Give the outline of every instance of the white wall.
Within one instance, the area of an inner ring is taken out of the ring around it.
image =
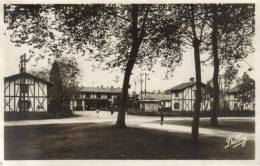
[[[242,104],[245,106],[243,106],[245,111],[246,110],[250,110],[254,111],[255,110],[254,106],[254,102],[248,103],[250,104],[244,104],[241,102],[243,101],[239,101],[237,97],[236,99],[234,94],[226,94],[225,99],[226,102],[228,103],[230,111],[231,110],[241,110],[241,106]],[[238,108],[235,108],[235,107],[236,103]]]
[[[144,103],[145,111],[146,112],[158,112],[159,108],[159,103]]]
[[[182,91],[178,92],[178,97],[174,96],[177,94],[174,92],[171,93],[172,103],[172,111],[193,111],[193,106],[195,102],[195,84],[194,86],[187,88]],[[211,108],[210,103],[210,99],[203,99],[201,105],[201,110],[204,110],[209,111]],[[179,103],[179,109],[175,109],[174,106],[175,103]],[[204,91],[202,87],[202,94],[203,92]]]

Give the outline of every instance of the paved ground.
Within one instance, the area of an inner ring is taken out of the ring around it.
[[[75,111],[75,116],[70,118],[58,119],[35,120],[31,120],[11,121],[5,122],[5,126],[17,126],[32,125],[55,124],[63,124],[86,123],[103,123],[112,124],[116,123],[117,113],[112,114],[111,116],[110,112],[100,111],[98,115],[95,111]],[[127,126],[132,127],[141,128],[154,129],[162,131],[174,132],[187,133],[191,133],[191,127],[182,125],[168,124],[160,125],[158,120],[160,117],[143,116],[127,115],[126,120]],[[202,128],[200,127],[199,131],[201,135],[215,136],[225,138],[230,137],[234,137],[240,135],[246,136],[248,140],[254,140],[255,135],[254,133],[240,132],[231,131],[225,130]],[[165,117],[165,121],[181,120],[186,119],[192,119],[189,117]],[[220,119],[234,119],[243,121],[244,120],[250,120],[254,121],[254,117],[240,117],[238,118],[226,117]]]

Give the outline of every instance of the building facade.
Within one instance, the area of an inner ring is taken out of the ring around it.
[[[47,112],[48,110],[49,99],[48,94],[49,87],[53,85],[53,84],[48,81],[42,79],[26,72],[25,67],[25,61],[26,63],[25,55],[21,56],[20,73],[15,75],[9,76],[4,78],[4,111],[7,112]]]
[[[242,92],[241,91],[238,87],[233,87],[235,88],[231,88],[231,89],[226,91],[225,100],[225,101],[227,105],[227,109],[233,111],[243,110],[247,110],[254,111],[255,109],[255,104],[254,102],[244,103],[243,102],[239,97],[239,94],[240,96]]]
[[[102,87],[81,87],[77,92],[77,93],[76,97],[74,101],[71,101],[71,105],[72,109],[77,110],[92,110],[96,109],[107,110],[111,108],[112,107],[119,107],[119,101],[121,96],[121,92],[122,92],[121,88],[115,88],[113,87],[105,88],[101,86]]]
[[[194,78],[190,78],[190,81],[179,84],[167,90],[167,91],[171,93],[171,103],[172,111],[192,111],[194,110],[195,96],[196,87],[195,83]],[[208,90],[205,84],[202,83],[202,95],[201,110],[204,111],[210,111],[211,107],[211,98],[208,92]]]
[[[156,112],[160,111],[161,107],[162,108],[168,109],[171,108],[171,95],[165,94],[146,94],[145,98],[140,100],[139,99],[140,106],[140,110],[142,110],[146,112]]]

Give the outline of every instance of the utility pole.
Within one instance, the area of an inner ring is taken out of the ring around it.
[[[145,99],[146,97],[146,92],[147,94],[146,89],[146,85],[147,73],[145,73]]]
[[[140,96],[141,94],[141,101],[142,99],[142,73],[141,75],[141,81],[140,79],[141,87],[141,91]]]

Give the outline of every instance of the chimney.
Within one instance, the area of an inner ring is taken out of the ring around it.
[[[194,77],[191,77],[190,80],[190,82],[194,82]]]
[[[111,89],[113,89],[113,86],[111,86]]]
[[[103,89],[103,85],[101,85],[102,90]]]

